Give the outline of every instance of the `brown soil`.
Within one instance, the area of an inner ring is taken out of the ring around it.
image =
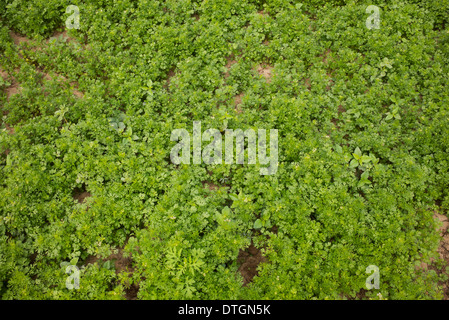
[[[340,128],[337,123],[338,123],[338,119],[334,118],[332,118],[331,121],[337,129],[338,131]]]
[[[125,289],[125,298],[128,300],[137,300],[137,295],[139,290],[139,286],[133,283],[129,289]]]
[[[85,260],[85,265],[91,264],[95,264],[99,259],[99,257],[91,255],[89,255]]]
[[[106,258],[106,261],[111,260],[116,260],[114,261],[115,269],[117,274],[121,273],[123,271],[128,272],[132,272],[135,270],[132,266],[132,261],[130,257],[125,258],[123,255],[123,249],[118,247],[117,252],[118,253],[112,254]]]
[[[32,264],[32,266],[35,262],[38,254],[39,253],[35,252],[34,253],[30,255],[29,260],[30,258],[30,264]]]
[[[118,248],[116,253],[109,256],[106,260],[113,260],[114,262],[116,274],[123,272],[130,272],[130,273],[134,272],[134,268],[132,266],[132,261],[131,257],[123,257],[123,248]],[[138,284],[133,284],[125,289],[125,296],[127,300],[136,300],[139,288]]]
[[[5,90],[7,98],[7,101],[9,101],[10,97],[13,95],[18,93],[20,88],[18,83],[17,83],[13,77],[8,77],[8,73],[0,68],[0,74],[3,79],[12,82],[12,84],[8,87]],[[14,128],[9,125],[5,123],[6,130],[7,130],[9,134],[14,134],[15,132]],[[8,148],[5,152],[6,155],[8,155],[10,151]],[[2,113],[5,115],[9,112],[2,110]]]
[[[438,230],[442,239],[437,250],[441,259],[445,260],[447,265],[449,266],[449,235],[448,231],[449,225],[449,219],[445,216],[434,212],[434,219],[438,220],[443,223],[439,230]],[[434,259],[432,257],[430,264],[422,262],[420,266],[416,267],[417,270],[421,269],[423,270],[427,270],[429,269],[435,271],[439,275],[445,272],[445,267],[441,268],[437,268],[433,263]],[[443,300],[449,300],[449,283],[440,282],[437,284],[443,288]]]
[[[73,195],[73,198],[77,200],[79,203],[83,203],[86,198],[91,196],[92,195],[88,192],[83,192],[79,193],[75,193],[77,194]]]
[[[48,43],[52,38],[57,38],[61,36],[61,34],[63,38],[66,43],[72,41],[76,40],[67,35],[67,30],[64,29],[63,31],[58,31],[54,33],[53,34],[46,42]]]
[[[434,214],[434,218],[439,220],[442,224],[441,228],[439,229],[441,237],[443,238],[440,244],[438,251],[441,258],[449,258],[449,235],[448,231],[449,225],[449,220],[447,216],[439,214],[435,212]]]
[[[434,211],[434,219],[438,219],[442,224],[439,230],[442,239],[438,248],[438,251],[440,258],[445,260],[448,266],[449,264],[449,219],[444,215],[439,214]],[[445,272],[444,267],[441,269],[436,268],[433,264],[421,263],[422,264],[415,269],[419,269],[428,270],[426,269],[434,270],[439,275]],[[449,300],[449,284],[441,282],[439,284],[443,289],[443,300]],[[356,295],[356,299],[362,300],[366,298],[366,291],[363,287]],[[352,298],[347,298],[350,300],[355,300]]]
[[[8,77],[8,73],[0,68],[0,76],[4,79],[6,79]]]
[[[239,113],[239,114],[243,112],[240,106],[242,102],[242,98],[244,95],[244,93],[241,93],[237,95],[234,98],[234,103],[236,112]]]
[[[257,69],[258,73],[266,79],[267,83],[269,83],[271,82],[272,72],[273,67],[269,65],[259,65]]]
[[[20,89],[20,87],[18,83],[17,82],[13,82],[12,85],[7,88],[6,87],[7,100],[8,102],[11,96],[16,94],[19,93]]]
[[[5,90],[7,97],[7,101],[9,101],[10,97],[14,95],[19,93],[21,88],[18,82],[17,83],[13,77],[11,77],[13,81],[9,81],[13,83],[8,87]],[[77,91],[78,86],[78,82],[72,82],[69,84],[73,87],[72,92],[77,98],[82,98],[85,94],[78,90]],[[45,80],[50,81],[53,79],[49,74],[40,70],[36,70],[42,74]],[[66,82],[69,80],[63,76],[59,74],[55,73],[55,74],[57,78],[60,82]],[[0,69],[0,73],[3,79],[7,79],[8,73]],[[16,69],[16,73],[20,70]]]
[[[83,93],[75,89],[72,90],[72,91],[74,95],[78,98],[82,98],[84,95]]]
[[[5,122],[5,126],[9,134],[13,134],[15,133],[15,129],[7,124]]]
[[[219,186],[207,181],[202,181],[202,183],[203,187],[207,188],[212,191],[218,190],[219,188]]]
[[[32,41],[31,39],[22,36],[10,30],[10,35],[16,45],[18,45],[21,43],[28,43]],[[50,38],[46,40],[47,45],[51,38],[58,37],[62,35],[66,43],[67,42],[74,41],[76,40],[67,35],[67,31],[64,29],[63,31],[59,31],[54,33]],[[20,88],[18,83],[14,82],[11,86],[6,89],[7,96],[8,100],[10,96],[17,93]],[[72,91],[77,98],[81,98],[85,95],[81,91],[77,90],[78,86],[77,82],[72,82],[70,83],[74,88]],[[52,79],[49,74],[39,70],[44,76],[47,81]],[[56,74],[59,80],[68,81],[63,75]],[[40,47],[32,49],[33,51],[40,50],[43,48]],[[23,58],[21,54],[18,55]]]
[[[134,268],[132,266],[132,257],[124,257],[123,253],[124,253],[123,249],[127,241],[126,241],[122,248],[118,247],[115,249],[115,253],[112,254],[107,257],[108,258],[102,259],[96,256],[91,255],[87,257],[85,261],[85,265],[94,264],[99,261],[103,262],[110,261],[114,261],[115,270],[116,274],[123,272],[130,272],[130,273],[134,272]],[[139,289],[138,283],[129,285],[125,289],[125,298],[128,300],[137,300],[137,293]]]
[[[311,88],[311,85],[310,78],[306,78],[305,81],[305,85],[308,90],[312,89]]]
[[[329,57],[329,55],[331,51],[330,49],[327,49],[324,53],[319,56],[322,57],[322,63],[323,61],[326,65],[327,64]]]
[[[440,244],[438,248],[438,252],[441,259],[445,260],[447,266],[449,266],[449,234],[448,230],[449,226],[449,219],[444,215],[439,214],[434,211],[434,218],[439,220],[443,224],[439,230],[442,238]],[[443,289],[443,293],[444,297],[443,300],[449,300],[449,282],[440,282],[439,284]],[[428,265],[424,263],[420,266],[425,269],[428,268],[435,271],[439,274],[445,273],[445,267],[438,269],[432,265],[428,266]]]
[[[339,113],[343,113],[346,112],[346,109],[341,105],[338,106],[338,111]]]
[[[21,43],[27,43],[31,41],[32,40],[28,38],[20,35],[19,34],[12,31],[9,32],[9,33],[15,45],[19,45]]]
[[[361,300],[366,300],[366,294],[367,290],[362,288],[356,295],[356,299]],[[350,300],[352,300],[351,298]]]
[[[68,79],[62,75],[61,75],[57,73],[53,73],[55,74],[54,78],[48,73],[41,71],[40,72],[43,76],[45,80],[50,81],[52,81],[55,77],[60,83],[67,82],[68,82]],[[72,88],[72,93],[78,98],[82,98],[84,95],[85,94],[78,90],[77,91],[78,85],[78,83],[74,81],[72,82],[70,82],[70,84],[73,89]]]
[[[225,66],[227,70],[225,74],[225,78],[226,80],[229,76],[229,71],[232,65],[238,62],[235,59],[234,55],[231,55],[231,56],[227,58],[227,64]]]
[[[328,84],[326,87],[326,90],[329,91],[331,87],[334,83],[334,82],[332,78],[332,74],[328,72],[328,73],[325,74],[327,75],[329,79]]]
[[[164,88],[168,90],[169,88],[169,87],[171,80],[172,77],[175,76],[175,67],[174,67],[169,71],[168,76],[166,82],[163,86]]]
[[[62,37],[65,43],[76,42],[80,43],[79,42],[78,40],[68,35],[68,32],[65,27],[64,27],[62,31],[56,31],[45,41],[47,45],[52,39],[57,38],[59,38],[62,34]],[[88,44],[81,44],[81,45],[84,50],[88,50],[90,49],[90,45]],[[87,41],[87,36],[85,36],[85,41]]]
[[[258,273],[257,268],[260,263],[267,262],[267,258],[262,255],[261,250],[255,247],[251,241],[251,245],[245,250],[240,250],[237,261],[240,265],[238,269],[242,276],[244,281],[243,286],[245,286],[252,281],[252,280]]]
[[[0,68],[0,74],[2,78],[6,81],[7,79],[11,84],[11,85],[5,89],[5,90],[7,97],[7,101],[9,101],[9,98],[13,95],[19,93],[20,88],[19,83],[16,82],[14,77],[8,77],[8,73]],[[18,69],[15,70],[18,71]]]
[[[72,92],[74,96],[80,99],[84,97],[84,93],[78,90],[78,83],[75,81],[71,82],[70,83],[70,84],[72,88]],[[64,77],[58,74],[58,77],[62,77],[66,82],[68,80]]]

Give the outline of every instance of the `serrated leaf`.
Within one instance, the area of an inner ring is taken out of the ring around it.
[[[358,163],[356,159],[352,159],[350,163],[350,168],[354,168],[358,166]]]

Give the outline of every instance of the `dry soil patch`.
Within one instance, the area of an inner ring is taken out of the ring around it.
[[[273,67],[265,64],[266,65],[259,65],[257,69],[257,71],[261,77],[262,76],[268,82],[266,83],[270,83],[271,81]]]
[[[18,33],[11,31],[9,33],[15,45],[19,45],[21,43],[27,43],[31,41],[32,40],[28,38],[20,35]]]
[[[252,281],[252,280],[258,273],[257,268],[260,263],[267,262],[267,258],[263,256],[260,249],[256,248],[251,241],[251,245],[245,250],[240,250],[237,261],[240,265],[238,269],[242,276],[244,282],[243,286],[245,286]]]
[[[240,114],[241,112],[242,114],[242,108],[240,106],[242,102],[242,98],[244,95],[244,93],[241,93],[237,95],[234,98],[234,103],[236,112]]]

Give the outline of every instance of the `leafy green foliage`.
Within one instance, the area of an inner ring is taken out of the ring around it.
[[[449,36],[447,30],[447,1],[380,1],[380,30],[365,28],[367,2],[310,0],[299,3],[283,0],[257,1],[218,0],[208,1],[173,0],[167,1],[7,1],[0,1],[0,66],[9,76],[0,78],[2,121],[0,136],[0,289],[2,299],[124,299],[130,286],[139,286],[138,299],[331,299],[354,298],[365,286],[367,265],[377,265],[380,270],[380,289],[366,292],[366,298],[407,299],[434,299],[442,296],[436,282],[444,278],[431,271],[416,268],[422,263],[437,259],[438,236],[433,215],[437,202],[443,211],[449,209],[449,109]],[[202,127],[223,129],[276,128],[279,132],[279,167],[276,175],[260,176],[259,165],[173,165],[170,161],[171,131],[180,128],[192,129],[192,120],[201,121]],[[253,242],[268,260],[259,265],[259,274],[244,288],[236,257]],[[66,5],[80,6],[80,30],[70,30],[65,37],[49,37],[64,26]],[[123,246],[133,270],[117,269],[113,260],[89,263],[89,255],[104,259]],[[62,262],[76,264],[80,269],[80,290],[67,290]],[[8,31],[35,37],[33,42],[14,44]],[[21,88],[7,99],[6,91],[14,84]],[[91,194],[81,202],[76,199],[79,193]],[[236,112],[235,97],[241,94],[241,102]],[[6,125],[14,127],[14,133],[8,132]],[[271,75],[266,79],[260,70]]]
[[[0,5],[5,10],[1,10],[2,14],[2,19],[6,19],[14,29],[28,36],[39,35],[47,36],[57,27],[61,25],[61,22],[64,18],[65,8],[73,2],[69,1],[58,1],[54,0],[44,1],[36,1],[15,0],[11,1],[7,1],[8,3]]]

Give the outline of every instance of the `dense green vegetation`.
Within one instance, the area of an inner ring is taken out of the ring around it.
[[[118,0],[114,1],[0,0],[0,104],[3,114],[0,138],[0,292],[2,299],[126,299],[132,287],[138,288],[137,299],[331,299],[354,298],[362,292],[366,298],[376,298],[379,292],[388,299],[443,299],[438,282],[447,280],[446,274],[418,268],[422,261],[443,269],[446,264],[436,253],[440,239],[433,210],[444,214],[449,207],[449,52],[449,1],[367,1],[207,0]],[[193,121],[202,121],[202,128],[275,129],[279,130],[279,167],[275,175],[260,176],[259,165],[175,165],[170,162],[171,131],[182,127],[191,132]],[[250,283],[244,287],[237,256],[252,243],[267,257]],[[70,3],[80,7],[80,29],[68,30],[69,39],[53,34],[63,30]],[[63,262],[70,261],[80,267],[80,290],[66,289]],[[367,265],[379,266],[381,288],[364,292]],[[372,3],[380,8],[380,29],[367,29],[365,8]],[[129,261],[128,269],[120,269],[107,258],[113,254]],[[31,41],[14,43],[12,33],[28,37]],[[75,198],[84,191],[91,195],[82,202]],[[13,86],[21,87],[16,94],[7,95]],[[270,76],[258,74],[262,67]]]

